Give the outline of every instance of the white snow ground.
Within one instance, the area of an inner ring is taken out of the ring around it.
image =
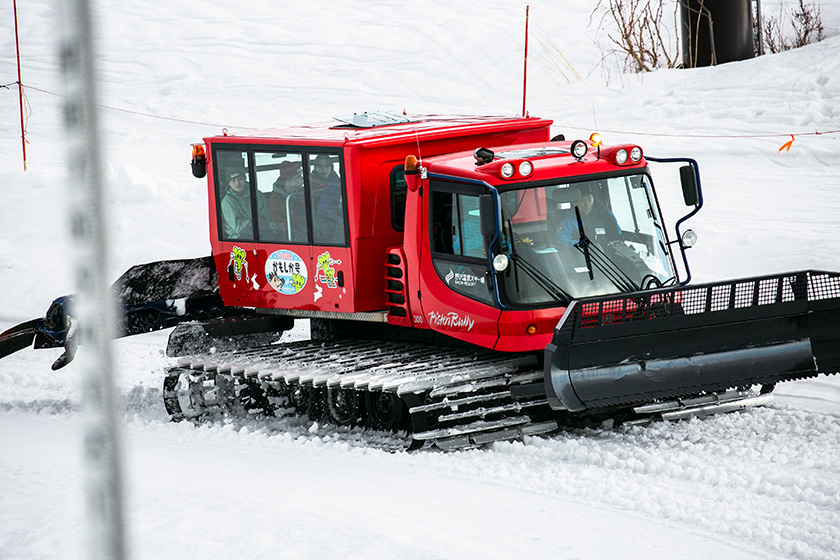
[[[840,380],[837,375],[779,386],[775,403],[767,408],[674,424],[573,432],[452,454],[391,452],[395,438],[366,446],[371,434],[331,429],[287,418],[262,426],[169,424],[160,401],[166,331],[116,341],[117,385],[126,407],[122,426],[128,548],[131,559],[216,558],[757,558],[840,558]],[[208,253],[205,186],[188,172],[189,144],[221,130],[311,122],[359,110],[508,114],[520,112],[524,2],[418,0],[412,3],[300,2],[189,0],[174,3],[106,1],[97,2],[100,96],[102,113],[111,236],[111,278],[137,262],[204,255]],[[838,176],[840,134],[812,134],[840,129],[840,2],[821,0],[828,40],[802,49],[720,67],[632,76],[600,69],[597,25],[590,23],[590,5],[532,0],[528,111],[555,120],[558,134],[586,136],[598,126],[607,142],[635,141],[653,156],[694,156],[702,170],[706,207],[690,222],[701,238],[690,254],[695,282],[800,269],[840,269]],[[54,5],[48,1],[18,2],[23,82],[28,85],[28,171],[22,171],[16,86],[0,90],[0,330],[42,314],[54,297],[71,292],[63,188],[63,156]],[[84,557],[79,373],[73,364],[55,374],[48,367],[60,351],[24,351],[0,361],[0,558],[20,560]],[[0,5],[0,84],[16,80],[12,2]],[[657,181],[664,211],[672,223],[684,210],[666,168]],[[583,79],[558,69],[561,52]],[[797,137],[789,153],[777,153],[791,133]],[[775,13],[779,2],[764,1],[764,13]],[[306,337],[305,324],[292,337]]]

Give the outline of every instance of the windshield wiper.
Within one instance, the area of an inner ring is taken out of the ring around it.
[[[586,234],[584,228],[579,209],[576,205],[575,210],[579,229],[580,237],[579,241],[574,245],[583,253],[589,274],[590,280],[594,280],[593,262],[609,281],[622,292],[631,292],[640,291],[640,287],[636,285],[632,278],[610,259],[602,249],[597,244],[593,244]]]
[[[508,232],[510,240],[510,259],[516,265],[513,269],[516,292],[520,292],[519,285],[518,272],[520,267],[542,289],[556,300],[570,302],[573,298],[569,293],[565,291],[534,265],[519,255],[516,249],[516,242],[513,233],[512,222],[508,218],[507,223]]]
[[[589,273],[590,281],[594,281],[594,273],[591,265],[591,261],[589,249],[591,242],[586,235],[580,213],[579,207],[575,205],[575,212],[578,225],[580,238],[578,242],[575,246],[582,249],[584,256],[587,269]]]
[[[521,267],[523,271],[535,281],[539,286],[556,300],[569,302],[574,299],[569,293],[564,290],[534,265],[516,253],[512,253],[510,257],[512,261],[518,268]]]

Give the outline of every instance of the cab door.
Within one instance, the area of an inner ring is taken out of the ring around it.
[[[339,150],[293,146],[272,146],[255,149],[252,155],[255,167],[256,195],[262,202],[258,218],[257,259],[262,279],[262,300],[256,306],[272,308],[339,312],[352,311],[353,299],[349,295],[351,261],[348,247],[342,159]]]
[[[429,249],[421,251],[421,301],[423,318],[431,329],[470,343],[492,349],[498,338],[498,322],[501,311],[495,304],[487,250],[487,241],[481,234],[479,207],[479,196],[486,193],[481,186],[433,179],[430,184],[427,206],[428,234],[424,237]]]
[[[354,301],[351,252],[348,241],[347,201],[344,163],[339,151],[308,150],[304,155],[309,206],[310,238],[311,288],[312,302],[317,310],[335,312],[355,312]]]
[[[348,294],[351,266],[350,251],[347,241],[347,216],[342,158],[339,150],[276,145],[227,145],[214,149],[217,244],[214,251],[222,296],[227,305],[281,309],[332,311],[353,311],[352,293]]]
[[[215,211],[215,218],[216,238],[212,240],[215,264],[218,272],[220,291],[226,306],[254,306],[254,302],[259,300],[260,288],[256,250],[257,228],[256,216],[258,203],[254,188],[254,172],[247,147],[231,146],[216,146],[212,152]]]

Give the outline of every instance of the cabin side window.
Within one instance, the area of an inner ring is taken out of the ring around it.
[[[218,203],[219,231],[220,239],[235,241],[254,241],[255,237],[253,214],[253,202],[247,152],[235,150],[217,150],[215,156],[215,164],[216,196]]]
[[[339,154],[320,153],[316,154],[310,153],[307,158],[308,180],[311,204],[314,245],[346,245],[346,213],[344,201],[341,163]]]
[[[344,193],[343,168],[340,153],[281,146],[227,146],[214,149],[213,155],[219,238],[223,241],[253,242],[279,244],[307,244],[337,246],[347,246],[347,211]]]
[[[404,229],[407,188],[405,177],[404,165],[399,165],[392,170],[390,177],[391,215],[391,219],[392,227],[397,231],[403,231]]]
[[[435,252],[448,254],[462,257],[486,259],[487,255],[485,240],[481,234],[478,195],[464,194],[452,192],[433,192],[432,199],[432,234],[433,248]]]
[[[308,239],[308,226],[303,171],[303,157],[302,152],[284,151],[254,153],[259,214],[259,238],[261,242],[278,243],[306,243]]]

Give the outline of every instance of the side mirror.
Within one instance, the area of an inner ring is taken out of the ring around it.
[[[496,234],[496,212],[493,195],[487,194],[479,196],[480,227],[482,236],[491,236]]]
[[[680,177],[685,203],[688,206],[696,206],[699,201],[699,191],[696,176],[695,168],[690,165],[680,167]]]

